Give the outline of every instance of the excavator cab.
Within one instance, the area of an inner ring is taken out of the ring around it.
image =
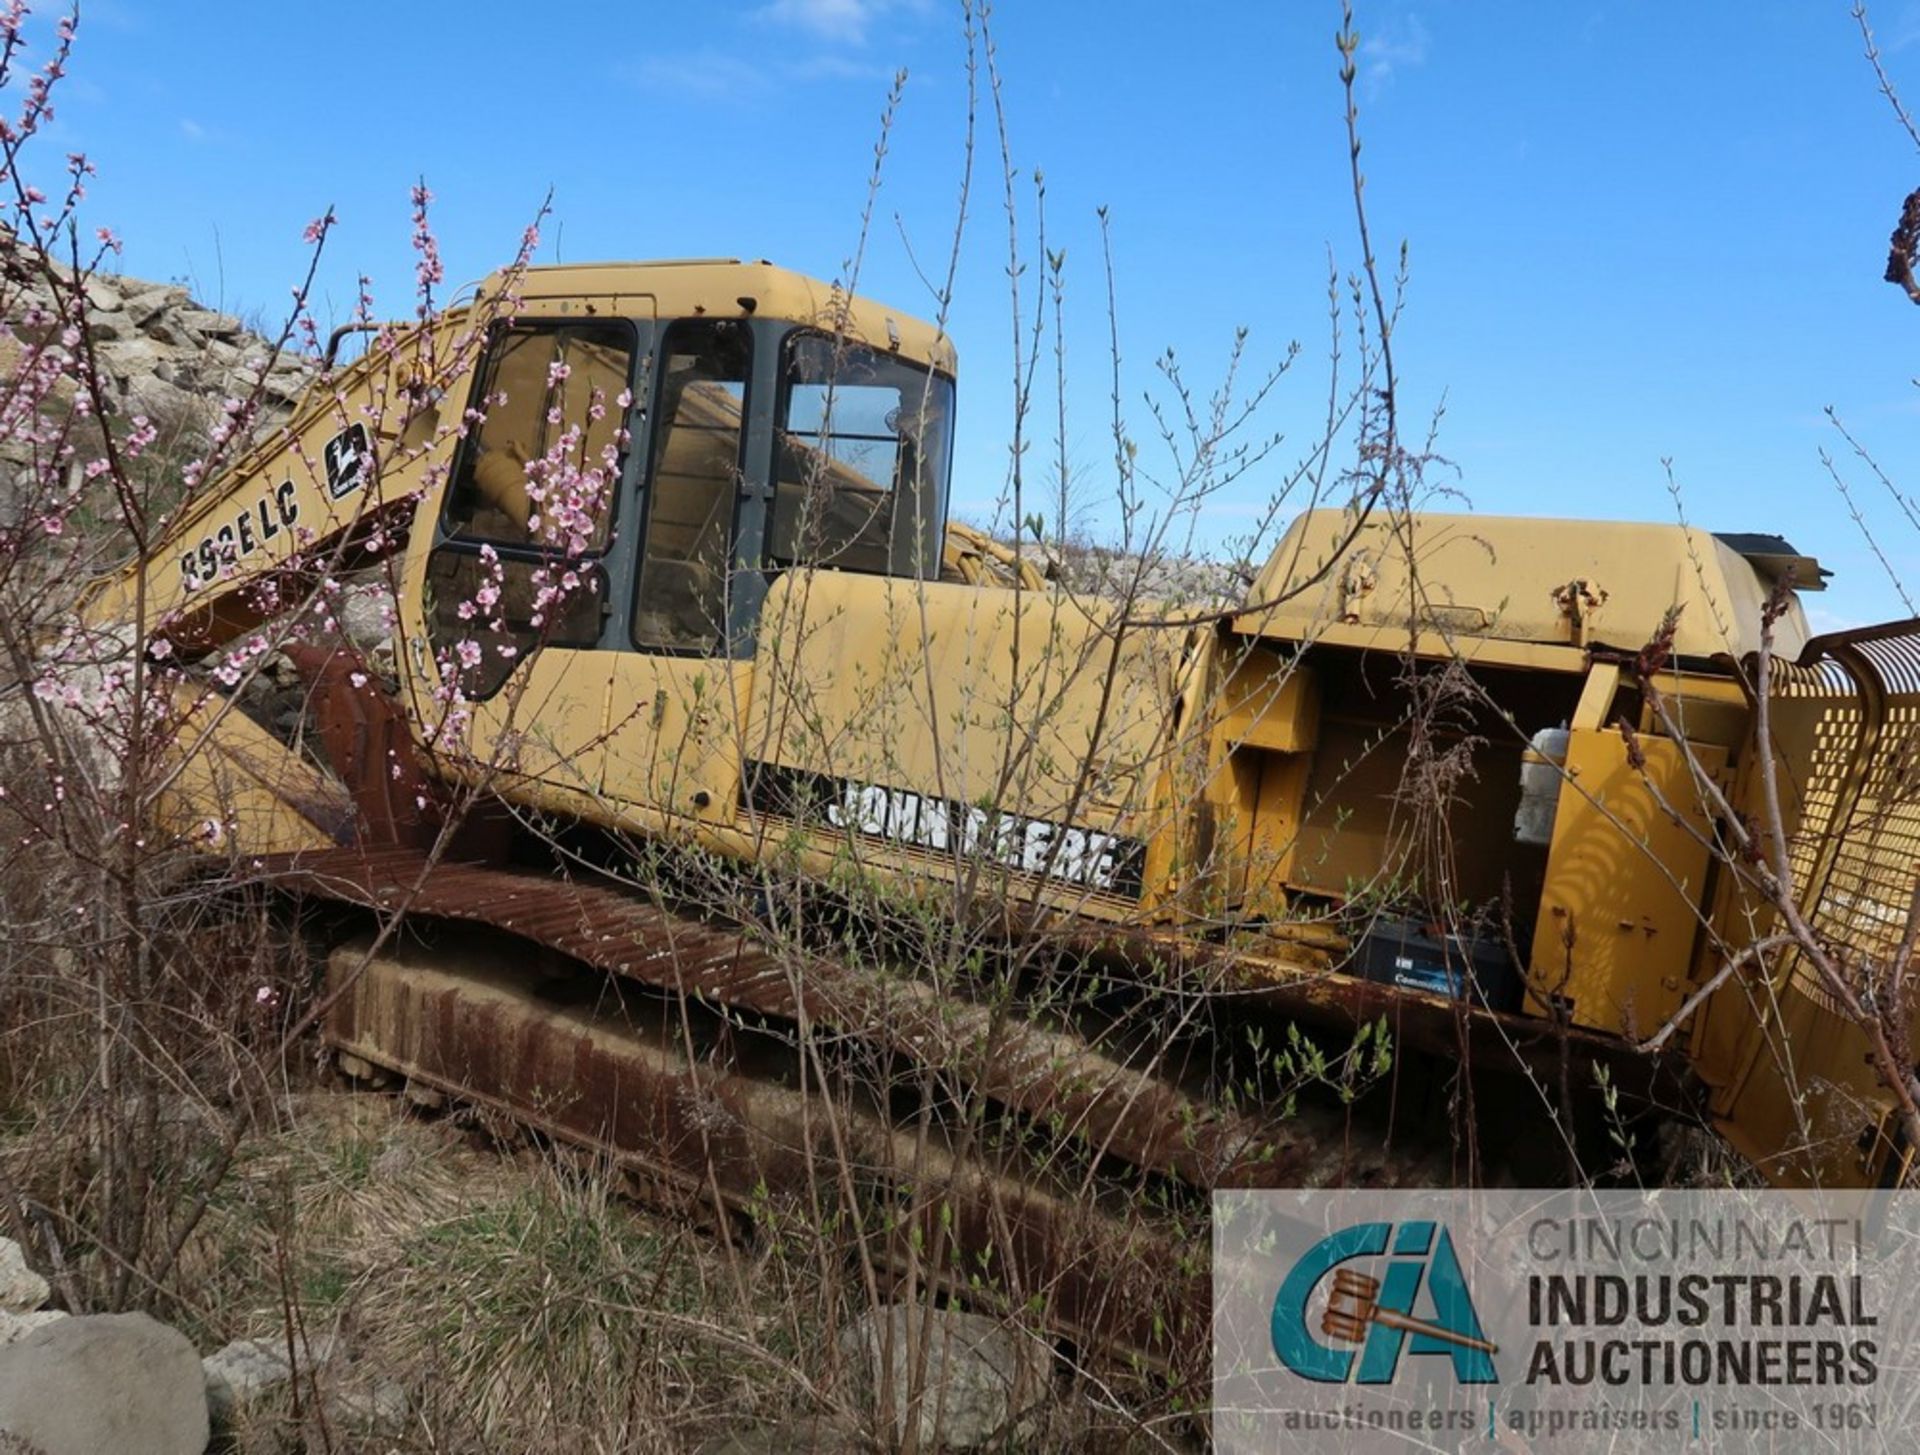
[[[514,318],[495,328],[473,377],[468,418],[478,420],[456,453],[433,525],[420,593],[424,646],[413,665],[455,686],[475,715],[470,757],[498,764],[501,743],[515,743],[513,766],[571,792],[658,811],[725,814],[734,803],[738,755],[703,742],[746,701],[768,588],[793,569],[932,581],[941,575],[954,386],[951,353],[935,331],[764,264],[673,264],[569,271],[565,296],[542,298],[536,269]]]
[[[430,638],[439,657],[480,635],[483,663],[467,670],[467,696],[486,699],[502,689],[532,647],[751,656],[757,610],[767,576],[797,566],[921,579],[938,577],[950,438],[953,380],[899,354],[794,320],[761,317],[583,320],[521,317],[497,331],[476,374],[470,409],[483,417],[456,459],[432,553]],[[557,613],[534,609],[544,587]],[[578,582],[555,587],[570,570]]]

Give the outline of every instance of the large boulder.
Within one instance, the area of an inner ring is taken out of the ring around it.
[[[349,584],[341,594],[334,612],[340,629],[350,643],[366,653],[391,641],[395,628],[395,614],[392,589],[382,580]]]
[[[971,1450],[1018,1432],[1026,1416],[1048,1397],[1052,1372],[1052,1350],[1019,1330],[987,1317],[949,1309],[896,1305],[865,1313],[842,1328],[837,1343],[863,1396],[877,1399],[884,1374],[890,1370],[892,1438],[904,1441],[910,1425],[913,1371],[924,1368],[917,1420],[919,1449]]]
[[[57,1321],[0,1350],[0,1434],[37,1455],[202,1455],[209,1438],[208,1408],[199,1357],[186,1336],[144,1314],[75,1316]]]

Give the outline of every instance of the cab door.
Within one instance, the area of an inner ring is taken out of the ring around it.
[[[430,746],[482,769],[497,769],[577,792],[594,792],[604,773],[613,654],[600,650],[613,607],[610,565],[619,528],[619,483],[627,470],[635,360],[643,355],[650,327],[629,319],[559,318],[518,321],[492,337],[470,408],[481,413],[457,457],[423,584],[424,648],[432,653],[437,702],[418,705]]]
[[[639,525],[625,545],[631,556],[629,600],[621,604],[627,649],[612,656],[603,790],[609,805],[638,816],[653,827],[731,820],[738,796],[741,733],[753,665],[741,624],[750,616],[751,603],[740,598],[761,583],[738,566],[738,524],[751,448],[753,332],[744,320],[690,319],[668,324],[660,338],[653,374],[644,470],[639,472],[629,517]]]

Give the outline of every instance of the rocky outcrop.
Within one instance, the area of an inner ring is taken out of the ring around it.
[[[198,305],[186,288],[97,273],[87,281],[88,323],[104,381],[124,412],[163,418],[197,417],[204,423],[227,397],[249,397],[259,385],[263,425],[284,417],[314,372],[314,362],[292,351],[274,352],[271,343],[246,330],[237,318]]]
[[[237,317],[200,304],[186,288],[97,270],[83,278],[88,341],[99,364],[110,412],[143,413],[161,423],[187,418],[209,425],[225,398],[250,396],[258,383],[264,416],[286,413],[317,369],[316,362],[293,349],[277,351],[272,342],[247,329]],[[48,337],[59,313],[54,285],[39,257],[20,247],[12,232],[0,224],[0,300],[4,305],[7,360],[17,356],[22,343]],[[63,284],[74,275],[56,264],[54,277]]]
[[[199,454],[231,399],[254,400],[251,428],[258,434],[285,421],[319,364],[294,349],[279,350],[232,315],[201,305],[185,287],[98,271],[84,278],[86,334],[62,341],[65,329],[54,280],[70,295],[70,273],[60,268],[51,280],[45,266],[0,225],[0,377],[13,377],[30,348],[50,341],[73,352],[52,383],[43,411],[65,412],[81,401],[84,413],[95,413],[93,399],[80,400],[89,351],[99,379],[104,413],[124,421],[143,416],[159,431],[168,451],[182,462]],[[26,430],[13,430],[0,440],[0,524],[13,521],[22,472],[32,466],[36,447]],[[76,422],[78,441],[98,440],[98,424],[87,418]]]
[[[1145,555],[1131,553],[1116,546],[1071,542],[1039,550],[1047,577],[1078,594],[1170,604],[1184,609],[1215,610],[1242,597],[1251,579],[1251,569],[1242,563],[1211,560],[1205,557],[1161,551]]]

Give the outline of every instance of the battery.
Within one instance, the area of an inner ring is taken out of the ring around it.
[[[1522,979],[1505,944],[1489,936],[1449,934],[1435,922],[1411,916],[1382,914],[1371,919],[1354,952],[1349,971],[1370,980],[1453,999],[1465,998],[1494,1011],[1518,1010],[1523,994]]]

